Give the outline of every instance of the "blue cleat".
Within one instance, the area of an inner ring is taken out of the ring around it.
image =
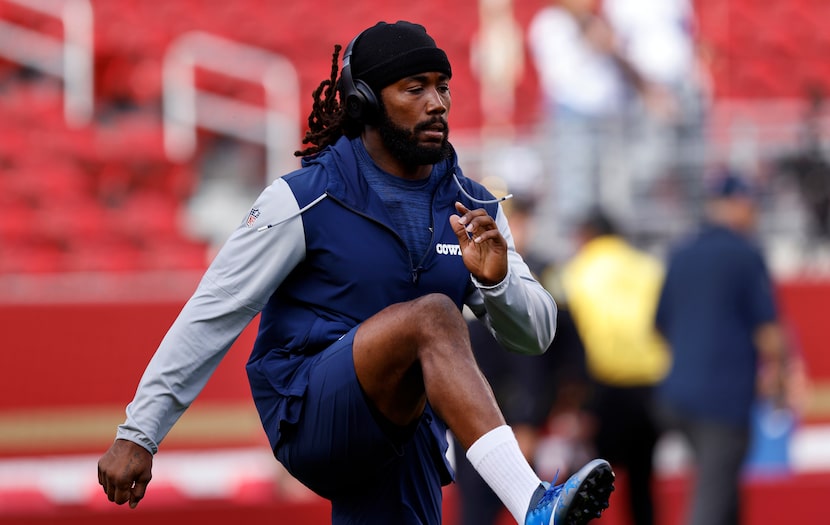
[[[603,510],[608,508],[610,495],[614,488],[615,475],[609,463],[602,459],[595,459],[585,465],[568,479],[564,484],[556,485],[546,483],[536,492],[542,496],[534,506],[533,501],[539,497],[534,496],[525,520],[525,525],[583,525],[596,518],[600,517]],[[540,494],[543,487],[545,494]]]

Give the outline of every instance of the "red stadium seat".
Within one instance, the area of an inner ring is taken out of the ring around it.
[[[53,244],[31,242],[13,245],[5,244],[0,247],[0,274],[41,273],[57,273],[65,270],[65,252]]]

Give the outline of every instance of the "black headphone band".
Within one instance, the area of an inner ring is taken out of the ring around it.
[[[362,36],[363,32],[361,32],[351,40],[344,51],[343,60],[340,77],[341,89],[341,102],[344,106],[347,113],[353,118],[361,122],[366,123],[375,117],[380,109],[375,95],[371,88],[364,82],[360,80],[354,80],[351,71],[351,57],[354,46],[357,40]]]

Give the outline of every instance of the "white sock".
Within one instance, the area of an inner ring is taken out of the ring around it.
[[[499,498],[518,523],[523,525],[532,495],[542,482],[530,466],[520,449],[512,429],[507,424],[493,429],[482,436],[472,444],[466,453],[467,458],[479,474]]]

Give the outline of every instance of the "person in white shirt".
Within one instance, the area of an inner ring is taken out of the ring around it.
[[[633,197],[640,206],[654,202],[658,187],[670,185],[684,205],[690,202],[700,203],[702,195],[700,183],[706,155],[704,125],[711,90],[710,81],[699,51],[694,10],[690,0],[603,0],[602,12],[615,33],[619,51],[651,88],[652,96],[641,99],[643,103],[633,106],[630,149]]]
[[[564,244],[561,240],[570,238],[578,219],[599,203],[604,179],[610,178],[613,171],[621,168],[613,153],[621,148],[623,113],[630,94],[625,69],[621,67],[614,50],[614,37],[608,24],[595,14],[597,0],[555,0],[536,13],[529,26],[527,36],[528,45],[537,73],[546,109],[547,123],[551,125],[553,143],[550,178],[545,198],[540,202],[538,224],[543,225],[535,234],[532,248],[550,258],[559,259],[570,257],[575,247]]]

